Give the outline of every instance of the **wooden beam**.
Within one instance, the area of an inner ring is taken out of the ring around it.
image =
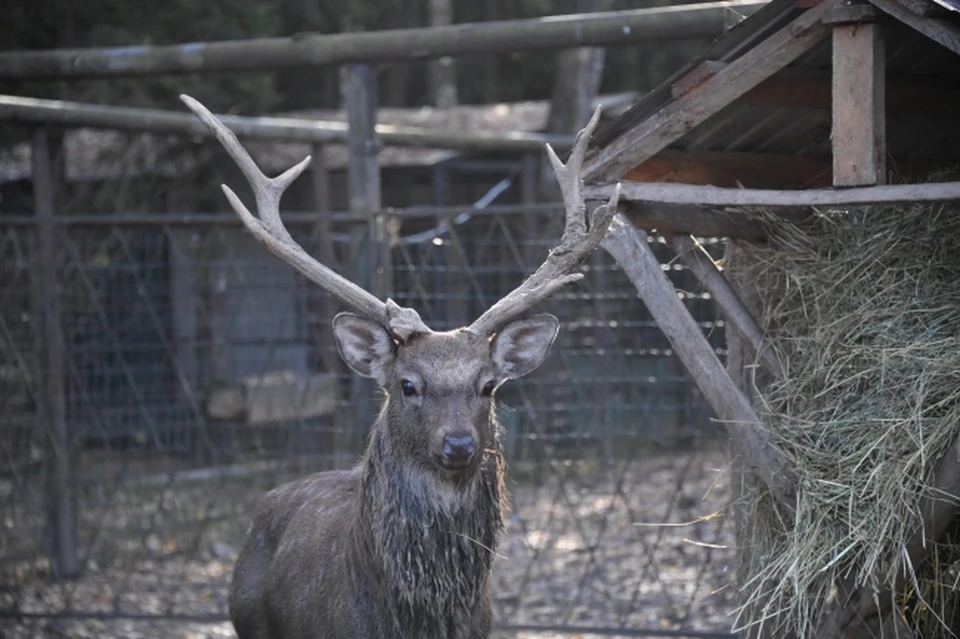
[[[769,347],[769,343],[758,323],[707,252],[689,235],[664,234],[665,238],[680,260],[711,295],[729,325],[741,335],[761,365],[775,378],[782,379],[784,375],[783,367],[776,352]]]
[[[299,34],[288,37],[188,43],[172,45],[0,52],[0,79],[63,80],[96,77],[150,76],[164,74],[265,71],[356,63],[388,63],[409,60],[435,59],[446,56],[487,55],[491,53],[558,49],[592,46],[634,45],[638,43],[716,37],[723,33],[727,10],[750,11],[764,4],[755,0],[727,0],[723,1],[588,14],[459,24],[449,26],[331,34]]]
[[[779,207],[848,206],[954,200],[960,199],[960,182],[951,182],[893,185],[839,189],[817,189],[790,191],[735,189],[709,186],[625,182],[621,183],[621,201],[648,202],[740,207]],[[588,199],[605,200],[611,196],[614,186],[586,186],[585,195]]]
[[[957,54],[960,55],[960,27],[951,21],[928,17],[918,15],[896,0],[870,0],[870,2],[882,11],[888,14]]]
[[[819,159],[788,155],[723,151],[665,149],[638,166],[631,169],[622,177],[626,180],[640,182],[703,184],[726,187],[793,189],[831,186],[831,167],[829,159]]]
[[[596,151],[584,165],[584,178],[585,182],[604,182],[618,179],[631,168],[651,157],[694,128],[825,39],[829,34],[829,28],[820,22],[823,13],[843,0],[823,0],[730,63],[718,70],[678,99],[672,100],[606,146]]]
[[[746,396],[737,388],[689,311],[680,300],[674,287],[663,272],[659,262],[650,249],[645,232],[631,226],[621,214],[616,215],[606,237],[601,244],[615,259],[636,288],[652,316],[668,339],[689,373],[719,417],[746,464],[757,477],[767,485],[778,502],[792,513],[795,507],[796,482],[793,472],[783,455],[760,425],[759,419]]]
[[[852,186],[884,184],[886,174],[885,58],[882,26],[876,23],[839,25],[833,28],[832,77],[832,126],[831,139],[833,159],[833,182],[835,186]]]
[[[63,327],[62,289],[58,231],[55,220],[57,177],[54,144],[45,129],[36,129],[32,136],[32,170],[34,209],[37,225],[34,246],[33,283],[34,298],[39,315],[39,329],[34,334],[42,368],[40,413],[45,432],[41,439],[47,445],[45,459],[47,478],[46,492],[48,548],[54,576],[58,580],[76,577],[82,571],[78,549],[78,521],[76,487],[76,446],[67,413],[67,390],[65,382],[68,365]]]
[[[147,132],[210,136],[211,132],[191,114],[162,110],[98,105],[66,101],[0,95],[0,120]],[[518,132],[489,133],[441,131],[415,127],[380,124],[375,128],[379,138],[384,145],[484,151],[531,151],[542,153],[546,143],[558,150],[571,148],[574,136]],[[348,136],[348,124],[341,121],[326,121],[269,116],[250,117],[219,114],[218,119],[239,137],[312,143],[345,142]]]

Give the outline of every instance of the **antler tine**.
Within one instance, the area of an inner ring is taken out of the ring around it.
[[[617,210],[620,188],[618,183],[609,201],[593,210],[588,223],[583,193],[581,171],[589,140],[599,121],[601,110],[599,105],[587,125],[577,135],[567,163],[563,164],[550,145],[546,144],[546,151],[561,189],[565,211],[565,228],[559,245],[550,252],[541,266],[518,287],[487,310],[470,326],[470,330],[482,335],[491,335],[512,319],[521,315],[547,299],[564,286],[582,279],[582,274],[571,272],[590,255],[603,239]]]
[[[198,101],[187,95],[180,95],[181,100],[214,135],[241,170],[254,192],[258,216],[253,216],[232,189],[225,185],[221,187],[232,207],[249,231],[273,253],[302,274],[369,318],[379,323],[401,340],[406,340],[411,334],[431,331],[422,322],[415,310],[400,307],[391,300],[384,303],[368,292],[311,257],[291,236],[280,219],[279,204],[283,193],[311,162],[310,156],[275,178],[269,178],[262,172],[234,134]]]

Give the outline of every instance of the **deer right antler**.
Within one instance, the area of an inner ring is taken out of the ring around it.
[[[368,292],[311,257],[291,236],[280,219],[279,204],[283,193],[311,162],[310,156],[275,178],[268,178],[259,168],[232,132],[198,101],[186,95],[180,95],[181,100],[214,135],[241,170],[254,192],[258,216],[253,216],[232,189],[225,185],[221,187],[232,207],[249,231],[272,252],[309,279],[336,296],[362,314],[379,323],[398,340],[404,341],[414,334],[431,332],[414,309],[401,307],[389,299],[384,303]]]
[[[589,139],[599,121],[601,110],[598,106],[586,127],[578,133],[566,166],[562,163],[550,145],[546,144],[546,150],[561,190],[566,214],[565,227],[560,244],[550,252],[541,266],[518,287],[487,310],[470,326],[470,330],[482,335],[491,335],[512,319],[524,313],[548,298],[564,286],[582,279],[582,274],[571,272],[592,253],[604,238],[617,211],[620,188],[617,184],[608,202],[593,210],[588,229],[581,174],[581,170]]]

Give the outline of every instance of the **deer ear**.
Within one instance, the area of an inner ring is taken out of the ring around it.
[[[502,328],[492,340],[491,356],[500,376],[506,379],[514,379],[524,376],[536,369],[546,357],[558,333],[559,321],[552,315],[545,314],[514,321]]]
[[[333,319],[333,329],[340,355],[350,368],[362,376],[375,378],[380,384],[384,384],[386,367],[394,358],[394,342],[385,329],[377,323],[350,313],[340,313]]]

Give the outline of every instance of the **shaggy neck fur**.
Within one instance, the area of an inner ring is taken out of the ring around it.
[[[358,540],[365,550],[358,555],[371,562],[370,572],[378,582],[368,584],[374,605],[383,606],[394,627],[386,630],[399,636],[435,639],[466,636],[471,619],[486,597],[487,581],[503,522],[503,472],[501,455],[487,452],[477,471],[457,483],[390,453],[388,440],[382,429],[376,428],[363,471],[360,502]]]

